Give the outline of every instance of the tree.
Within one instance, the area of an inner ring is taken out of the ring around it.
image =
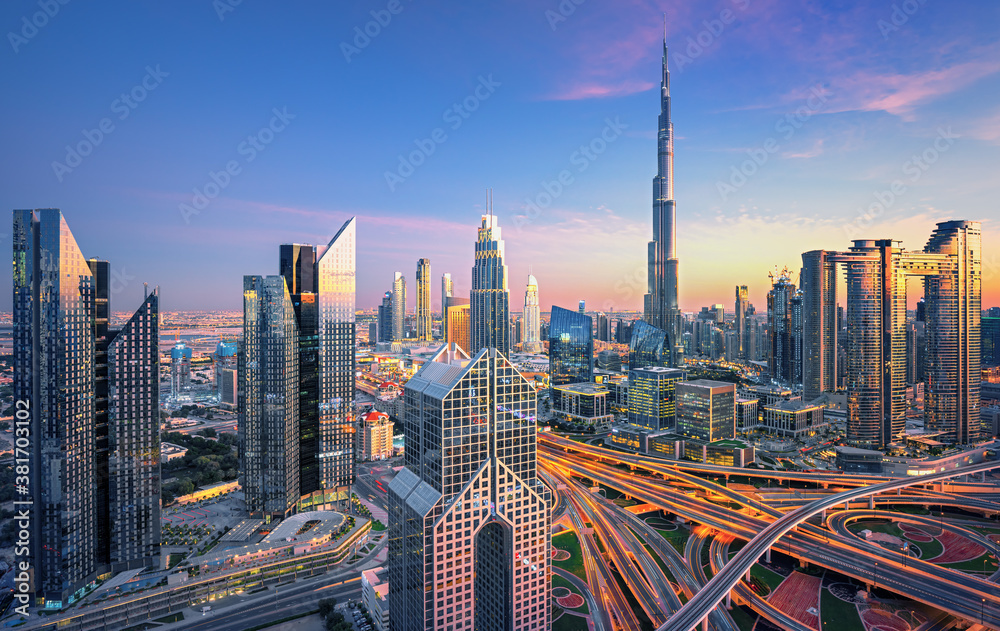
[[[319,613],[324,619],[327,618],[334,612],[337,602],[335,598],[327,598],[325,599],[321,599],[318,603]]]
[[[208,438],[213,438],[217,437],[217,431],[213,428],[206,428],[199,431],[199,434]]]

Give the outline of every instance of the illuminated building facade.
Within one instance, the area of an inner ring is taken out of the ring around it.
[[[471,358],[455,347],[444,347],[405,384],[405,465],[389,484],[388,572],[390,617],[394,631],[498,629],[544,631],[550,626],[549,561],[551,554],[549,492],[536,476],[535,390],[496,348],[482,349]]]
[[[629,373],[628,416],[629,424],[652,431],[673,430],[676,424],[676,384],[686,379],[686,371],[681,369],[651,366],[631,369]]]
[[[839,327],[837,313],[837,264],[831,260],[827,251],[817,250],[802,254],[802,271],[800,283],[803,294],[802,313],[802,370],[803,398],[811,402],[824,393],[837,390],[838,360],[837,340]]]
[[[431,304],[431,264],[429,258],[422,258],[417,261],[416,277],[416,339],[429,341],[433,339]]]
[[[524,320],[523,329],[523,347],[526,352],[537,352],[541,350],[540,326],[541,322],[537,280],[534,276],[529,274],[525,295],[523,315]]]
[[[407,294],[405,277],[398,271],[394,273],[391,304],[392,306],[392,341],[399,341],[406,338],[406,308]]]
[[[787,384],[793,383],[793,373],[796,364],[794,353],[793,305],[792,300],[796,293],[796,288],[792,282],[790,273],[786,269],[772,277],[772,288],[767,295],[769,348],[768,359],[768,368],[771,379]]]
[[[170,380],[171,384],[171,399],[176,402],[186,393],[190,391],[191,367],[191,362],[193,355],[193,350],[183,342],[177,342],[171,350]]]
[[[736,345],[735,354],[738,360],[748,360],[747,321],[747,311],[749,304],[748,288],[746,285],[736,286],[735,295],[735,315],[734,328],[736,335]]]
[[[452,277],[451,273],[444,273],[442,276],[442,287],[441,310],[442,316],[443,316],[447,307],[447,299],[453,296],[454,289]]]
[[[358,460],[363,461],[380,460],[393,456],[393,445],[392,441],[394,426],[387,413],[372,410],[363,416],[360,425],[359,438],[357,446],[358,450]]]
[[[471,327],[469,299],[450,297],[447,301],[447,306],[445,316],[446,342],[450,344],[456,344],[464,350],[472,345],[471,336]]]
[[[735,384],[708,380],[676,382],[677,419],[676,428],[677,434],[707,442],[733,438],[735,433]]]
[[[471,352],[476,353],[483,348],[496,348],[506,357],[510,350],[510,311],[509,307],[508,270],[504,260],[505,248],[497,218],[491,213],[483,216],[475,247],[475,262],[472,271],[472,287],[470,297],[471,341]]]
[[[668,337],[666,332],[641,320],[632,323],[628,358],[629,368],[641,368],[651,366],[667,367],[670,363],[670,357]]]

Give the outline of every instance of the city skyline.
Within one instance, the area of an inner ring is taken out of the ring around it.
[[[201,58],[235,50],[253,62],[283,65],[285,52],[266,62],[245,46],[261,33],[291,29],[290,18],[243,5],[221,15],[175,7],[63,13],[12,53],[17,61],[3,68],[8,83],[44,105],[45,124],[29,106],[10,102],[9,115],[25,124],[7,129],[8,208],[61,207],[83,247],[117,263],[119,303],[132,309],[142,301],[138,283],[166,278],[164,310],[239,308],[241,275],[271,272],[265,242],[316,242],[352,215],[358,214],[358,305],[376,306],[391,272],[426,256],[455,275],[455,295],[464,295],[470,284],[468,253],[448,246],[472,238],[484,188],[492,185],[514,278],[524,278],[530,265],[554,304],[571,304],[584,296],[593,310],[640,310],[645,289],[645,243],[649,240],[648,185],[655,142],[656,82],[662,10],[667,10],[676,123],[677,181],[681,309],[728,301],[734,284],[748,285],[750,301],[760,310],[773,266],[797,268],[801,251],[847,248],[852,238],[896,239],[910,250],[922,249],[927,227],[952,218],[984,222],[984,306],[1000,303],[998,232],[988,165],[997,158],[998,38],[988,19],[996,6],[921,7],[896,25],[890,8],[817,6],[811,11],[766,3],[720,2],[696,7],[641,3],[613,8],[582,4],[568,17],[551,8],[518,4],[493,8],[488,18],[457,15],[454,37],[471,51],[467,59],[453,59],[447,46],[429,46],[412,60],[401,54],[429,32],[439,32],[432,14],[405,9],[348,62],[340,48],[373,18],[364,9],[317,9],[324,35],[295,19],[299,42],[289,56],[314,48],[323,54],[314,71],[359,96],[330,105],[327,91],[276,82],[238,106],[206,86],[216,83],[234,95],[258,85],[256,72],[221,76]],[[238,153],[239,139],[273,123],[273,141],[200,213],[186,216],[179,209]],[[138,33],[155,22],[163,30],[148,38],[109,39],[90,50],[61,55],[74,38],[100,25],[128,21]],[[437,126],[449,137],[391,192],[384,175]],[[115,127],[80,164],[59,179],[51,166],[107,116]],[[476,43],[481,25],[490,22],[519,25],[533,38],[510,60],[495,52],[498,34]],[[389,115],[386,87],[378,84],[391,66],[403,81],[392,86],[418,96],[405,116]],[[734,193],[720,186],[771,138],[779,146]],[[477,92],[482,103],[453,131],[441,115],[451,104]],[[580,172],[570,161],[574,149],[602,136],[615,139]],[[123,119],[111,106],[116,96],[144,82],[149,94]],[[550,205],[529,207],[565,167],[575,179]],[[340,121],[393,121],[363,137]],[[173,50],[173,28],[200,44],[184,56]],[[111,244],[92,217],[135,239]],[[869,223],[856,210],[881,202],[889,206]],[[65,85],[79,93],[63,105],[54,97]],[[338,142],[342,155],[317,148],[316,139]],[[14,6],[3,15],[13,33],[21,18]],[[216,108],[183,105],[198,93]],[[9,292],[0,287],[0,309],[10,310]],[[485,146],[499,148],[489,160],[478,160]],[[783,118],[801,107],[802,121]],[[935,164],[918,165],[925,151]],[[524,57],[545,59],[538,69]],[[24,129],[46,130],[29,139]],[[101,67],[100,77],[82,69]]]

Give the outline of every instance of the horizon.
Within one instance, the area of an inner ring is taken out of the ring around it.
[[[162,288],[165,312],[240,310],[243,274],[277,274],[279,243],[325,244],[347,217],[358,216],[357,305],[371,310],[399,270],[409,279],[408,310],[416,302],[413,281],[417,258],[431,258],[433,306],[440,306],[440,275],[450,271],[457,295],[468,294],[476,230],[488,187],[493,189],[510,275],[511,304],[519,309],[529,268],[538,279],[541,305],[572,305],[584,298],[590,311],[642,311],[651,223],[662,11],[666,10],[675,139],[674,163],[681,308],[688,313],[719,302],[731,310],[735,285],[749,285],[751,302],[762,312],[771,268],[789,266],[797,279],[801,253],[814,249],[846,250],[852,238],[892,238],[909,250],[920,250],[938,222],[957,218],[983,222],[983,308],[1000,305],[1000,214],[994,209],[998,183],[990,167],[1000,160],[1000,38],[994,27],[1000,6],[975,3],[952,6],[925,4],[901,18],[889,7],[823,2],[796,8],[771,0],[720,0],[695,7],[673,2],[581,3],[565,16],[557,4],[508,3],[476,13],[450,1],[417,6],[403,1],[397,13],[372,15],[388,6],[274,8],[240,4],[222,12],[209,3],[113,8],[67,4],[30,38],[21,34],[22,18],[38,10],[35,2],[4,5],[11,62],[0,71],[18,100],[8,100],[3,167],[10,181],[3,193],[7,209],[60,207],[85,256],[108,259],[119,276],[114,305],[139,305],[144,281]],[[0,286],[0,311],[11,311],[10,273]],[[77,164],[70,154],[86,140],[94,146]],[[432,8],[454,7],[446,22]],[[915,284],[908,295],[911,306],[923,293]],[[0,238],[10,252],[10,229],[0,229]],[[283,48],[258,45],[269,38],[281,39]]]

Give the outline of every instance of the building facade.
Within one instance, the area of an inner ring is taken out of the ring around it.
[[[676,385],[686,379],[686,371],[681,369],[651,366],[647,367],[631,369],[629,373],[628,417],[629,424],[652,431],[673,430],[676,424]]]
[[[632,324],[629,342],[629,355],[628,360],[629,368],[641,368],[651,366],[670,367],[670,352],[667,332],[638,319]]]
[[[394,273],[391,304],[392,306],[392,337],[393,341],[399,341],[406,338],[406,316],[407,294],[405,277],[398,271]]]
[[[447,301],[447,305],[445,317],[446,344],[456,344],[465,351],[472,344],[471,331],[471,324],[469,299],[451,297]]]
[[[838,339],[839,327],[837,313],[837,264],[830,260],[826,251],[818,250],[802,254],[802,271],[800,283],[803,294],[802,327],[802,367],[803,399],[813,401],[825,392],[831,392],[837,390],[838,360]]]
[[[393,437],[394,425],[390,419],[389,414],[377,411],[371,411],[363,416],[359,426],[358,455],[358,460],[363,461],[381,460],[391,457],[393,453]]]
[[[491,213],[483,216],[475,247],[475,261],[472,273],[472,287],[470,295],[471,347],[468,352],[476,353],[483,348],[496,348],[506,357],[510,352],[510,310],[509,306],[508,269],[504,260],[505,248],[497,218]]]
[[[451,273],[444,273],[442,276],[441,312],[443,317],[447,307],[447,299],[454,295],[454,287]]]
[[[558,394],[555,389],[558,386],[593,381],[594,350],[592,324],[592,317],[553,305],[551,312],[549,326],[549,376],[553,406],[555,406]]]
[[[417,261],[416,278],[417,295],[416,302],[416,339],[429,341],[433,339],[431,300],[431,264],[429,258],[422,258]]]
[[[472,357],[453,347],[444,347],[406,383],[405,465],[389,485],[388,576],[390,617],[394,631],[443,630],[544,630],[550,626],[549,561],[551,555],[549,493],[536,474],[535,392],[531,384],[494,348],[482,349]]]
[[[537,280],[534,276],[529,274],[525,295],[523,315],[524,320],[523,329],[523,348],[525,352],[537,352],[541,350],[540,326],[541,322]]]
[[[677,415],[677,433],[688,438],[693,438],[709,443],[723,439],[732,439],[735,434],[735,384],[708,380],[695,380],[676,383]]]
[[[767,295],[768,315],[768,333],[769,337],[768,369],[771,379],[789,385],[794,382],[793,373],[796,363],[794,352],[795,345],[794,338],[792,300],[796,293],[796,289],[786,268],[772,278],[772,288]]]

